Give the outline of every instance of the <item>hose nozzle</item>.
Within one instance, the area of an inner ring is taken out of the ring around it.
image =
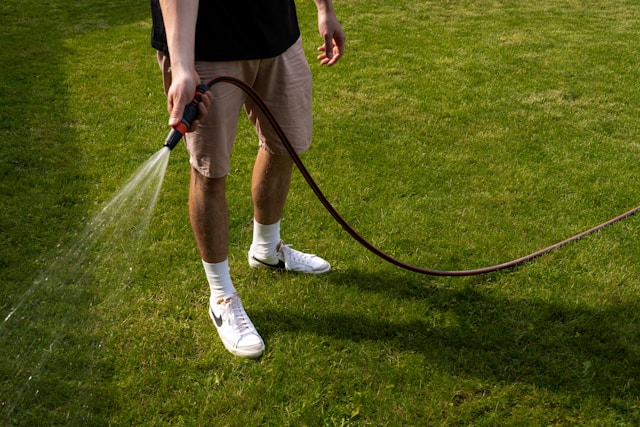
[[[210,88],[205,84],[201,84],[196,87],[196,92],[193,99],[186,107],[181,121],[176,125],[172,129],[165,140],[164,147],[168,147],[171,151],[178,144],[197,116],[198,112],[198,105],[202,99],[202,95]]]

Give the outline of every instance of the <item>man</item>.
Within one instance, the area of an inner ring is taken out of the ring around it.
[[[237,356],[255,358],[264,352],[264,343],[245,311],[231,280],[228,262],[228,213],[225,194],[225,178],[230,169],[230,155],[237,129],[239,110],[243,105],[259,136],[260,145],[252,177],[252,197],[254,205],[253,241],[248,253],[250,267],[277,268],[299,272],[316,274],[328,271],[331,267],[323,258],[292,249],[280,239],[280,221],[291,178],[293,162],[280,141],[255,105],[234,85],[220,84],[213,87],[200,104],[200,114],[185,139],[192,167],[189,198],[189,214],[195,238],[211,290],[209,313],[226,348]],[[153,22],[152,45],[157,49],[167,96],[171,127],[179,122],[185,107],[193,97],[196,85],[222,74],[237,77],[249,84],[262,96],[298,154],[309,148],[311,137],[311,73],[302,48],[294,0],[237,0],[221,2],[202,0],[151,0]],[[343,56],[345,35],[336,17],[331,0],[315,0],[318,12],[318,28],[324,40],[318,59],[322,65],[332,66]]]

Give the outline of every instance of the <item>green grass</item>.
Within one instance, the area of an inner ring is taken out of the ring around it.
[[[163,143],[167,117],[159,73],[149,42],[148,4],[113,0],[59,2],[5,0],[0,3],[1,64],[0,83],[0,416],[5,425],[484,425],[636,425],[640,424],[640,256],[638,217],[633,217],[517,269],[483,276],[452,278],[420,276],[383,263],[353,242],[322,208],[300,176],[295,174],[283,224],[284,237],[298,248],[317,252],[333,263],[332,273],[312,278],[250,270],[244,256],[251,238],[249,180],[257,140],[245,119],[240,127],[228,188],[231,217],[230,259],[234,280],[246,308],[268,346],[263,357],[255,362],[234,358],[222,346],[206,313],[207,289],[187,217],[188,162],[184,147],[174,150],[148,235],[136,240],[122,238],[103,248],[92,268],[60,285],[42,279],[83,231],[87,222]],[[336,208],[366,237],[401,260],[432,269],[466,269],[500,263],[552,244],[638,205],[640,138],[639,4],[632,1],[452,1],[444,2],[335,0],[348,40],[346,56],[331,70],[314,64],[314,145],[302,159]],[[309,61],[319,43],[313,1],[297,2]]]

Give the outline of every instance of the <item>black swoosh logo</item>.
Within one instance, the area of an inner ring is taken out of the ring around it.
[[[215,324],[219,327],[221,327],[223,323],[222,317],[220,316],[216,316],[211,307],[210,308],[210,312],[211,316],[214,320]]]
[[[283,269],[285,268],[285,264],[284,262],[280,260],[277,264],[270,264],[258,259],[254,256],[252,256],[253,259],[261,264],[266,266],[270,268],[277,269]]]

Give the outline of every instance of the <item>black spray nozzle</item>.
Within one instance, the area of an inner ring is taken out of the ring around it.
[[[177,145],[198,115],[198,105],[202,99],[202,95],[210,88],[205,84],[201,84],[196,87],[196,92],[193,99],[186,107],[181,121],[172,128],[163,145],[171,150]]]

